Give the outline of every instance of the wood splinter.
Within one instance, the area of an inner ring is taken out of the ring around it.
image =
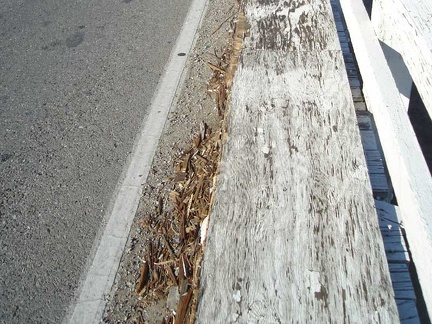
[[[141,294],[139,293],[143,290],[149,279],[149,266],[147,262],[144,262],[141,267],[141,272],[140,276],[136,289],[136,293]]]

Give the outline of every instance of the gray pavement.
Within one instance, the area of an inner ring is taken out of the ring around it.
[[[189,7],[191,0],[124,0],[108,1],[84,0],[78,1],[56,0],[0,0],[0,323],[57,323],[61,321],[73,297],[89,254],[120,175],[146,113],[158,81]]]

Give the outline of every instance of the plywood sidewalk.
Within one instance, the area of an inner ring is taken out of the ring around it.
[[[258,323],[316,323],[371,322],[394,323],[399,320],[363,153],[349,85],[329,1],[325,0],[305,0],[277,1],[248,0],[243,3],[243,9],[250,25],[249,33],[246,37],[234,83],[228,122],[228,139],[224,148],[214,205],[212,210],[202,272],[197,322],[202,323]]]

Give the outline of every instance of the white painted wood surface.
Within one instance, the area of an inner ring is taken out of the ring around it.
[[[228,121],[228,139],[225,145],[210,223],[202,272],[197,318],[197,323],[342,323],[346,322],[393,323],[398,322],[398,316],[363,153],[348,81],[329,4],[327,0],[271,1],[249,0],[244,9],[251,25],[250,36],[246,38],[235,79]],[[271,35],[263,36],[272,27]]]
[[[432,180],[430,174],[405,110],[394,81],[383,54],[379,43],[361,0],[341,0],[341,4],[364,84],[363,90],[368,108],[373,114],[398,202],[401,212],[408,240],[429,314],[432,314]]]
[[[409,106],[413,81],[411,76],[400,53],[389,47],[385,38],[380,38],[381,42],[381,46],[389,67],[391,71],[397,87],[402,101],[405,106],[407,112],[409,108]]]
[[[416,85],[422,99],[432,119],[432,25],[431,21],[432,13],[432,2],[429,0],[374,0],[372,14],[372,22],[377,35],[382,41],[401,55]],[[402,77],[407,76],[404,72]],[[401,80],[403,85],[405,80]]]

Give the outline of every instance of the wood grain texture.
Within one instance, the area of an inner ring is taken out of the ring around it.
[[[300,50],[305,51],[330,49],[331,50],[339,50],[340,46],[334,24],[330,4],[328,0],[244,0],[243,6],[246,17],[251,22],[250,34],[252,36],[246,39],[244,45],[247,48],[261,50],[276,50],[291,51]]]
[[[229,136],[225,145],[214,205],[211,215],[202,274],[197,323],[315,323],[374,322],[393,323],[399,321],[368,177],[347,76],[340,51],[316,50],[311,51],[285,51],[244,49],[235,78],[228,127]],[[332,29],[336,32],[333,25],[324,25],[319,28]]]
[[[363,81],[363,91],[368,108],[373,114],[396,196],[398,201],[408,241],[417,272],[423,295],[429,314],[432,314],[432,193],[432,179],[407,114],[405,106],[400,99],[398,90],[362,1],[358,0],[340,0]]]

